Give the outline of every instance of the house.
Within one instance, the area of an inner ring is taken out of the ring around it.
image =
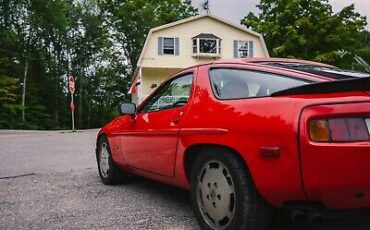
[[[151,92],[170,76],[186,67],[212,61],[216,59],[226,59],[242,57],[269,57],[263,37],[258,33],[240,26],[226,21],[218,17],[209,14],[205,14],[188,18],[154,28],[149,31],[142,51],[137,63],[137,68],[135,71],[135,78],[129,92],[132,94],[132,101],[137,104],[141,103]]]

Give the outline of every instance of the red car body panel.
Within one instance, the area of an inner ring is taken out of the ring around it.
[[[307,130],[307,124],[310,119],[324,118],[349,117],[359,116],[366,117],[370,117],[370,102],[354,101],[331,104],[323,104],[310,106],[304,109],[302,114],[302,118],[300,123],[303,131],[300,134],[302,169],[302,175],[304,179],[304,186],[309,200],[324,200],[327,207],[335,209],[343,206],[355,208],[357,207],[370,206],[370,178],[369,173],[370,151],[370,146],[369,141],[349,143],[319,143],[311,142],[304,130]]]
[[[310,201],[319,202],[330,208],[350,208],[370,206],[370,167],[366,167],[370,161],[370,142],[334,144],[330,143],[324,144],[311,143],[307,131],[307,121],[315,117],[347,114],[352,116],[361,114],[370,117],[370,96],[364,92],[357,92],[256,98],[232,100],[219,100],[215,98],[210,84],[209,71],[211,67],[241,68],[286,75],[318,82],[330,80],[324,77],[271,67],[244,63],[240,61],[227,61],[193,67],[184,70],[174,77],[183,73],[194,72],[193,85],[188,103],[184,107],[147,113],[138,113],[135,118],[128,116],[120,116],[101,129],[100,133],[108,136],[114,161],[124,170],[153,179],[187,189],[190,187],[185,165],[186,150],[194,146],[208,144],[222,146],[232,149],[239,154],[247,166],[258,190],[265,199],[275,206],[280,207],[287,201]],[[272,149],[279,153],[278,157],[270,157],[260,154],[267,149]]]

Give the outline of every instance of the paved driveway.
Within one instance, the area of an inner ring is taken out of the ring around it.
[[[96,167],[94,152],[95,138],[97,130],[91,130],[74,133],[67,132],[7,131],[1,130],[0,135],[0,229],[135,229],[199,229],[189,205],[189,193],[180,189],[139,178],[133,178],[124,185],[106,186],[100,183]],[[275,223],[272,229],[305,230],[311,229],[324,230],[370,230],[370,211],[361,213],[334,220],[328,220],[316,225],[305,223],[296,224],[286,220]]]

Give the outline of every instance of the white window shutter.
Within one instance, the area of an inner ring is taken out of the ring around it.
[[[163,55],[163,37],[158,37],[158,55]]]
[[[254,57],[254,42],[253,41],[249,41],[249,52],[248,56],[250,57]]]
[[[179,38],[177,37],[175,37],[175,53],[173,54],[178,55],[179,55]]]
[[[236,40],[235,39],[233,44],[235,45],[233,45],[234,51],[234,58],[238,58],[238,41]]]

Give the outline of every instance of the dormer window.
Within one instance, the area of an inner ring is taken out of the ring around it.
[[[204,34],[202,33],[192,38],[193,44],[193,56],[200,57],[200,56],[211,57],[216,57],[220,56],[221,52],[221,39],[216,36],[212,34]]]

